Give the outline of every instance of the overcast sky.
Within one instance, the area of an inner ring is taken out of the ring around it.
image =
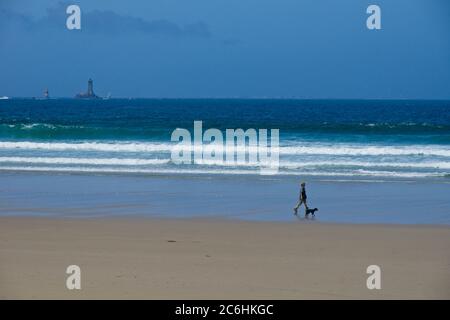
[[[40,96],[47,86],[52,96],[69,97],[86,90],[87,79],[93,77],[96,93],[103,96],[111,93],[113,97],[241,97],[326,98],[395,98],[450,99],[450,1],[446,0],[236,0],[75,0],[68,2],[45,0],[0,0],[0,96]],[[77,3],[82,9],[82,30],[69,31],[66,27],[66,6]],[[378,4],[382,11],[382,29],[374,31],[366,29],[366,9],[371,4]]]

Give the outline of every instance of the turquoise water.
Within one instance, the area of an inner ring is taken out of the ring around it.
[[[171,133],[177,128],[185,128],[193,132],[193,121],[202,120],[204,130],[209,128],[228,129],[280,129],[280,164],[279,175],[333,179],[448,179],[450,172],[450,101],[424,101],[314,100],[283,100],[205,99],[199,100],[173,99],[115,99],[94,101],[69,99],[36,100],[28,99],[0,100],[0,171],[85,172],[149,175],[190,175],[194,174],[223,175],[249,175],[259,173],[258,164],[238,163],[234,165],[199,163],[179,165],[172,162],[170,156],[175,144],[170,141]]]

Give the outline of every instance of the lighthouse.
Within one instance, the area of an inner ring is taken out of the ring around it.
[[[90,79],[88,81],[88,86],[87,95],[93,97],[91,96],[95,96],[93,89],[93,81],[94,80]]]
[[[96,95],[95,94],[93,88],[93,80],[90,78],[88,81],[88,85],[87,92],[85,93],[81,93],[76,95],[75,98],[84,99],[99,99],[101,98]]]

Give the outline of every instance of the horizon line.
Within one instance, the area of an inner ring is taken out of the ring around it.
[[[100,96],[96,99],[59,96],[51,97],[47,98],[38,96],[3,96],[4,98],[0,96],[0,100],[10,100],[14,99],[33,100],[54,100],[58,99],[77,100],[85,101],[94,100],[133,100],[137,99],[158,100],[292,100],[315,101],[333,100],[350,101],[354,100],[373,101],[446,101],[450,101],[450,98],[318,98],[296,97],[205,97],[207,96],[199,97],[131,97],[123,97],[119,96],[115,97],[104,97]]]

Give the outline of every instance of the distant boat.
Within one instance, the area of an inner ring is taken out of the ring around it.
[[[0,100],[6,100],[10,98],[6,96],[0,96]]]

